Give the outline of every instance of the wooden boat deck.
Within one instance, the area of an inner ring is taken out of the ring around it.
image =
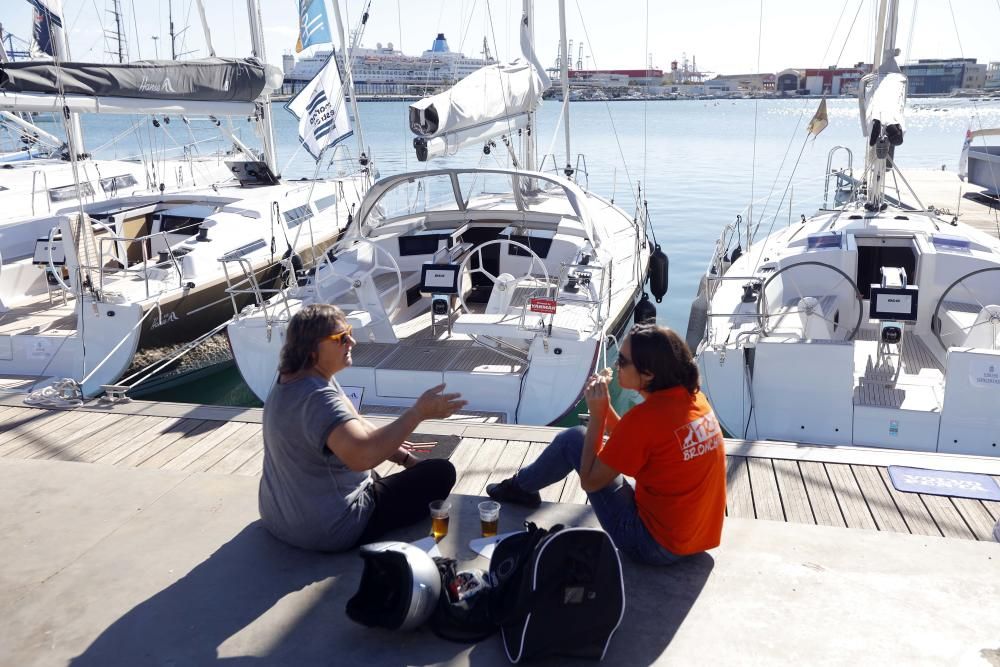
[[[853,450],[854,456],[837,448],[806,447],[727,440],[727,516],[987,541],[1000,515],[1000,502],[897,492],[891,484],[886,466],[872,461],[911,453]],[[24,407],[21,395],[0,395],[0,458],[60,460],[105,465],[255,476],[261,473],[263,457],[261,410],[144,402],[135,402],[105,406],[95,402],[71,411]],[[451,458],[459,473],[454,493],[484,496],[486,485],[509,476],[535,459],[557,431],[551,428],[462,422],[426,422],[419,430],[422,435],[458,435],[462,439]],[[543,500],[564,503],[587,503],[576,476],[542,490]],[[1000,482],[1000,460],[986,464],[989,472]],[[394,464],[382,464],[380,473],[392,472]]]
[[[48,331],[75,331],[77,327],[77,320],[74,300],[63,301],[61,291],[55,288],[50,295],[42,294],[0,313],[0,335],[36,334]]]

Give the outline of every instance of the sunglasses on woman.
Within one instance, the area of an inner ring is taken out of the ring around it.
[[[632,364],[632,361],[622,354],[619,354],[615,362],[618,368],[624,368]]]
[[[345,344],[345,337],[349,337],[352,332],[352,325],[347,324],[344,330],[337,333],[326,336],[326,338],[332,341],[337,342],[341,344]]]

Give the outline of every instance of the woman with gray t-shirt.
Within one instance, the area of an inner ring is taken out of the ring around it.
[[[335,306],[320,304],[305,307],[290,319],[281,356],[278,381],[270,392],[263,410],[264,463],[259,492],[259,509],[263,523],[277,538],[302,548],[335,552],[373,541],[388,531],[427,518],[429,501],[446,498],[455,482],[455,469],[448,460],[418,460],[406,439],[424,419],[446,418],[466,404],[457,393],[445,394],[443,384],[428,390],[395,421],[379,429],[359,415],[332,376],[351,364],[351,350],[355,343],[343,312]],[[372,469],[388,459],[403,466],[405,470],[381,479]]]

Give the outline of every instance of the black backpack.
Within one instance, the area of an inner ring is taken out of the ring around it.
[[[624,614],[625,598],[621,564],[616,547],[605,531],[591,528],[563,528],[560,524],[547,531],[528,522],[526,531],[507,538],[497,545],[490,562],[490,577],[494,585],[490,597],[492,613],[500,625],[505,651],[512,663],[550,655],[558,655],[601,660]]]

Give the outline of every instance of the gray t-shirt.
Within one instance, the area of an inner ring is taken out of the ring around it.
[[[372,482],[370,471],[356,472],[349,469],[325,444],[334,427],[357,417],[347,404],[348,399],[335,381],[328,383],[316,376],[309,376],[287,384],[275,383],[263,408],[264,463],[259,492],[259,511],[264,524],[279,539],[306,549],[334,551],[350,548],[357,540],[365,527],[373,509],[372,497],[368,489]]]

